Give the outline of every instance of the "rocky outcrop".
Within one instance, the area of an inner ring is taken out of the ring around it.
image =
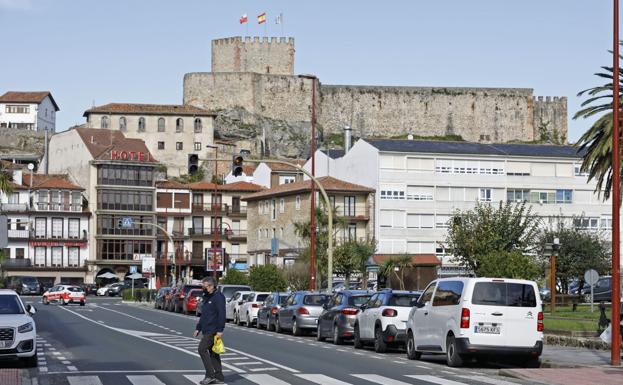
[[[44,151],[44,133],[26,130],[7,128],[0,128],[0,154],[10,154],[14,155],[27,154],[43,155]]]

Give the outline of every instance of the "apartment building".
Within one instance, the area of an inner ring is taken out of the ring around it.
[[[244,200],[248,202],[248,251],[251,265],[272,263],[281,266],[294,263],[301,249],[305,247],[301,238],[296,235],[294,223],[310,222],[310,198],[311,184],[309,180],[284,184],[247,196]],[[337,215],[344,220],[345,225],[338,233],[338,242],[349,240],[371,239],[373,235],[374,221],[374,190],[370,188],[329,177],[321,177],[319,181],[327,193]],[[322,198],[318,195],[316,201],[319,206]]]
[[[377,190],[375,208],[378,219],[374,230],[380,254],[436,254],[442,261],[441,274],[455,274],[459,271],[443,247],[449,219],[456,210],[472,209],[477,202],[525,202],[531,206],[534,213],[542,217],[546,225],[559,215],[565,218],[583,217],[575,225],[588,230],[603,231],[608,236],[612,223],[610,203],[602,201],[595,192],[595,182],[588,182],[587,176],[580,171],[581,157],[574,146],[511,144],[480,144],[476,143],[406,140],[385,140],[361,139],[341,158],[335,160],[330,175]]]
[[[56,114],[60,109],[49,91],[28,92],[16,91],[9,91],[0,96],[0,128],[6,128],[21,129],[35,131],[44,131],[55,132]]]

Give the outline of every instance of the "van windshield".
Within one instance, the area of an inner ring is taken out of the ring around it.
[[[536,297],[534,289],[532,285],[526,284],[498,282],[479,282],[475,284],[472,297],[472,303],[478,305],[500,306],[519,307],[536,307]]]

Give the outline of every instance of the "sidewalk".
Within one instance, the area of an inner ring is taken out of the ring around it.
[[[29,385],[32,383],[27,369],[13,368],[0,368],[0,384],[5,385]]]

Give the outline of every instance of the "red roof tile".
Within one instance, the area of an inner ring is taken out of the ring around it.
[[[75,190],[83,190],[85,189],[75,184],[70,181],[68,175],[60,174],[48,174],[50,175],[33,174],[32,189],[52,189]],[[24,174],[22,182],[25,187],[30,187],[30,174]]]
[[[298,171],[297,169],[287,165],[275,163],[266,163],[266,164],[271,170],[276,172],[283,171]],[[306,160],[298,159],[281,159],[284,161],[302,166],[306,163]]]
[[[83,141],[94,159],[101,160],[110,160],[112,151],[142,153],[147,157],[145,163],[155,163],[157,162],[150,153],[142,139],[130,139],[125,137],[121,131],[115,130],[87,128],[85,127],[79,127],[75,129]]]
[[[163,181],[158,181],[156,182],[156,186],[157,188],[166,189],[189,189],[190,187],[189,185],[185,184],[172,180],[165,180]]]
[[[242,182],[237,182],[229,184],[219,185],[218,190],[228,191],[252,192],[263,191],[264,187],[250,182],[240,181]]]
[[[8,91],[0,97],[0,102],[7,103],[35,103],[39,104],[46,98],[44,97],[49,97],[51,101],[54,106],[56,111],[59,111],[59,108],[49,91],[38,91],[30,92],[12,91]]]
[[[416,266],[428,266],[435,265],[433,266],[441,265],[441,261],[433,254],[407,254],[411,256],[411,263]],[[380,265],[386,260],[390,258],[397,258],[405,254],[398,255],[394,255],[390,254],[380,255],[378,254],[373,256],[374,262]]]
[[[311,187],[311,181],[309,180],[298,182],[285,184],[250,195],[244,198],[246,200],[253,200],[262,199],[266,197],[289,195],[297,193],[310,191]],[[318,178],[320,183],[327,192],[350,192],[371,193],[376,191],[370,188],[340,180],[332,177],[325,177]]]
[[[196,190],[209,191],[214,190],[215,186],[215,184],[214,183],[205,181],[200,181],[202,182],[197,182],[189,184],[189,186],[192,190]]]
[[[94,107],[85,111],[83,115],[85,117],[92,113],[132,114],[156,115],[160,114],[164,114],[200,116],[214,116],[215,114],[203,109],[188,105],[167,105],[145,104],[123,103],[110,103],[108,104]]]

